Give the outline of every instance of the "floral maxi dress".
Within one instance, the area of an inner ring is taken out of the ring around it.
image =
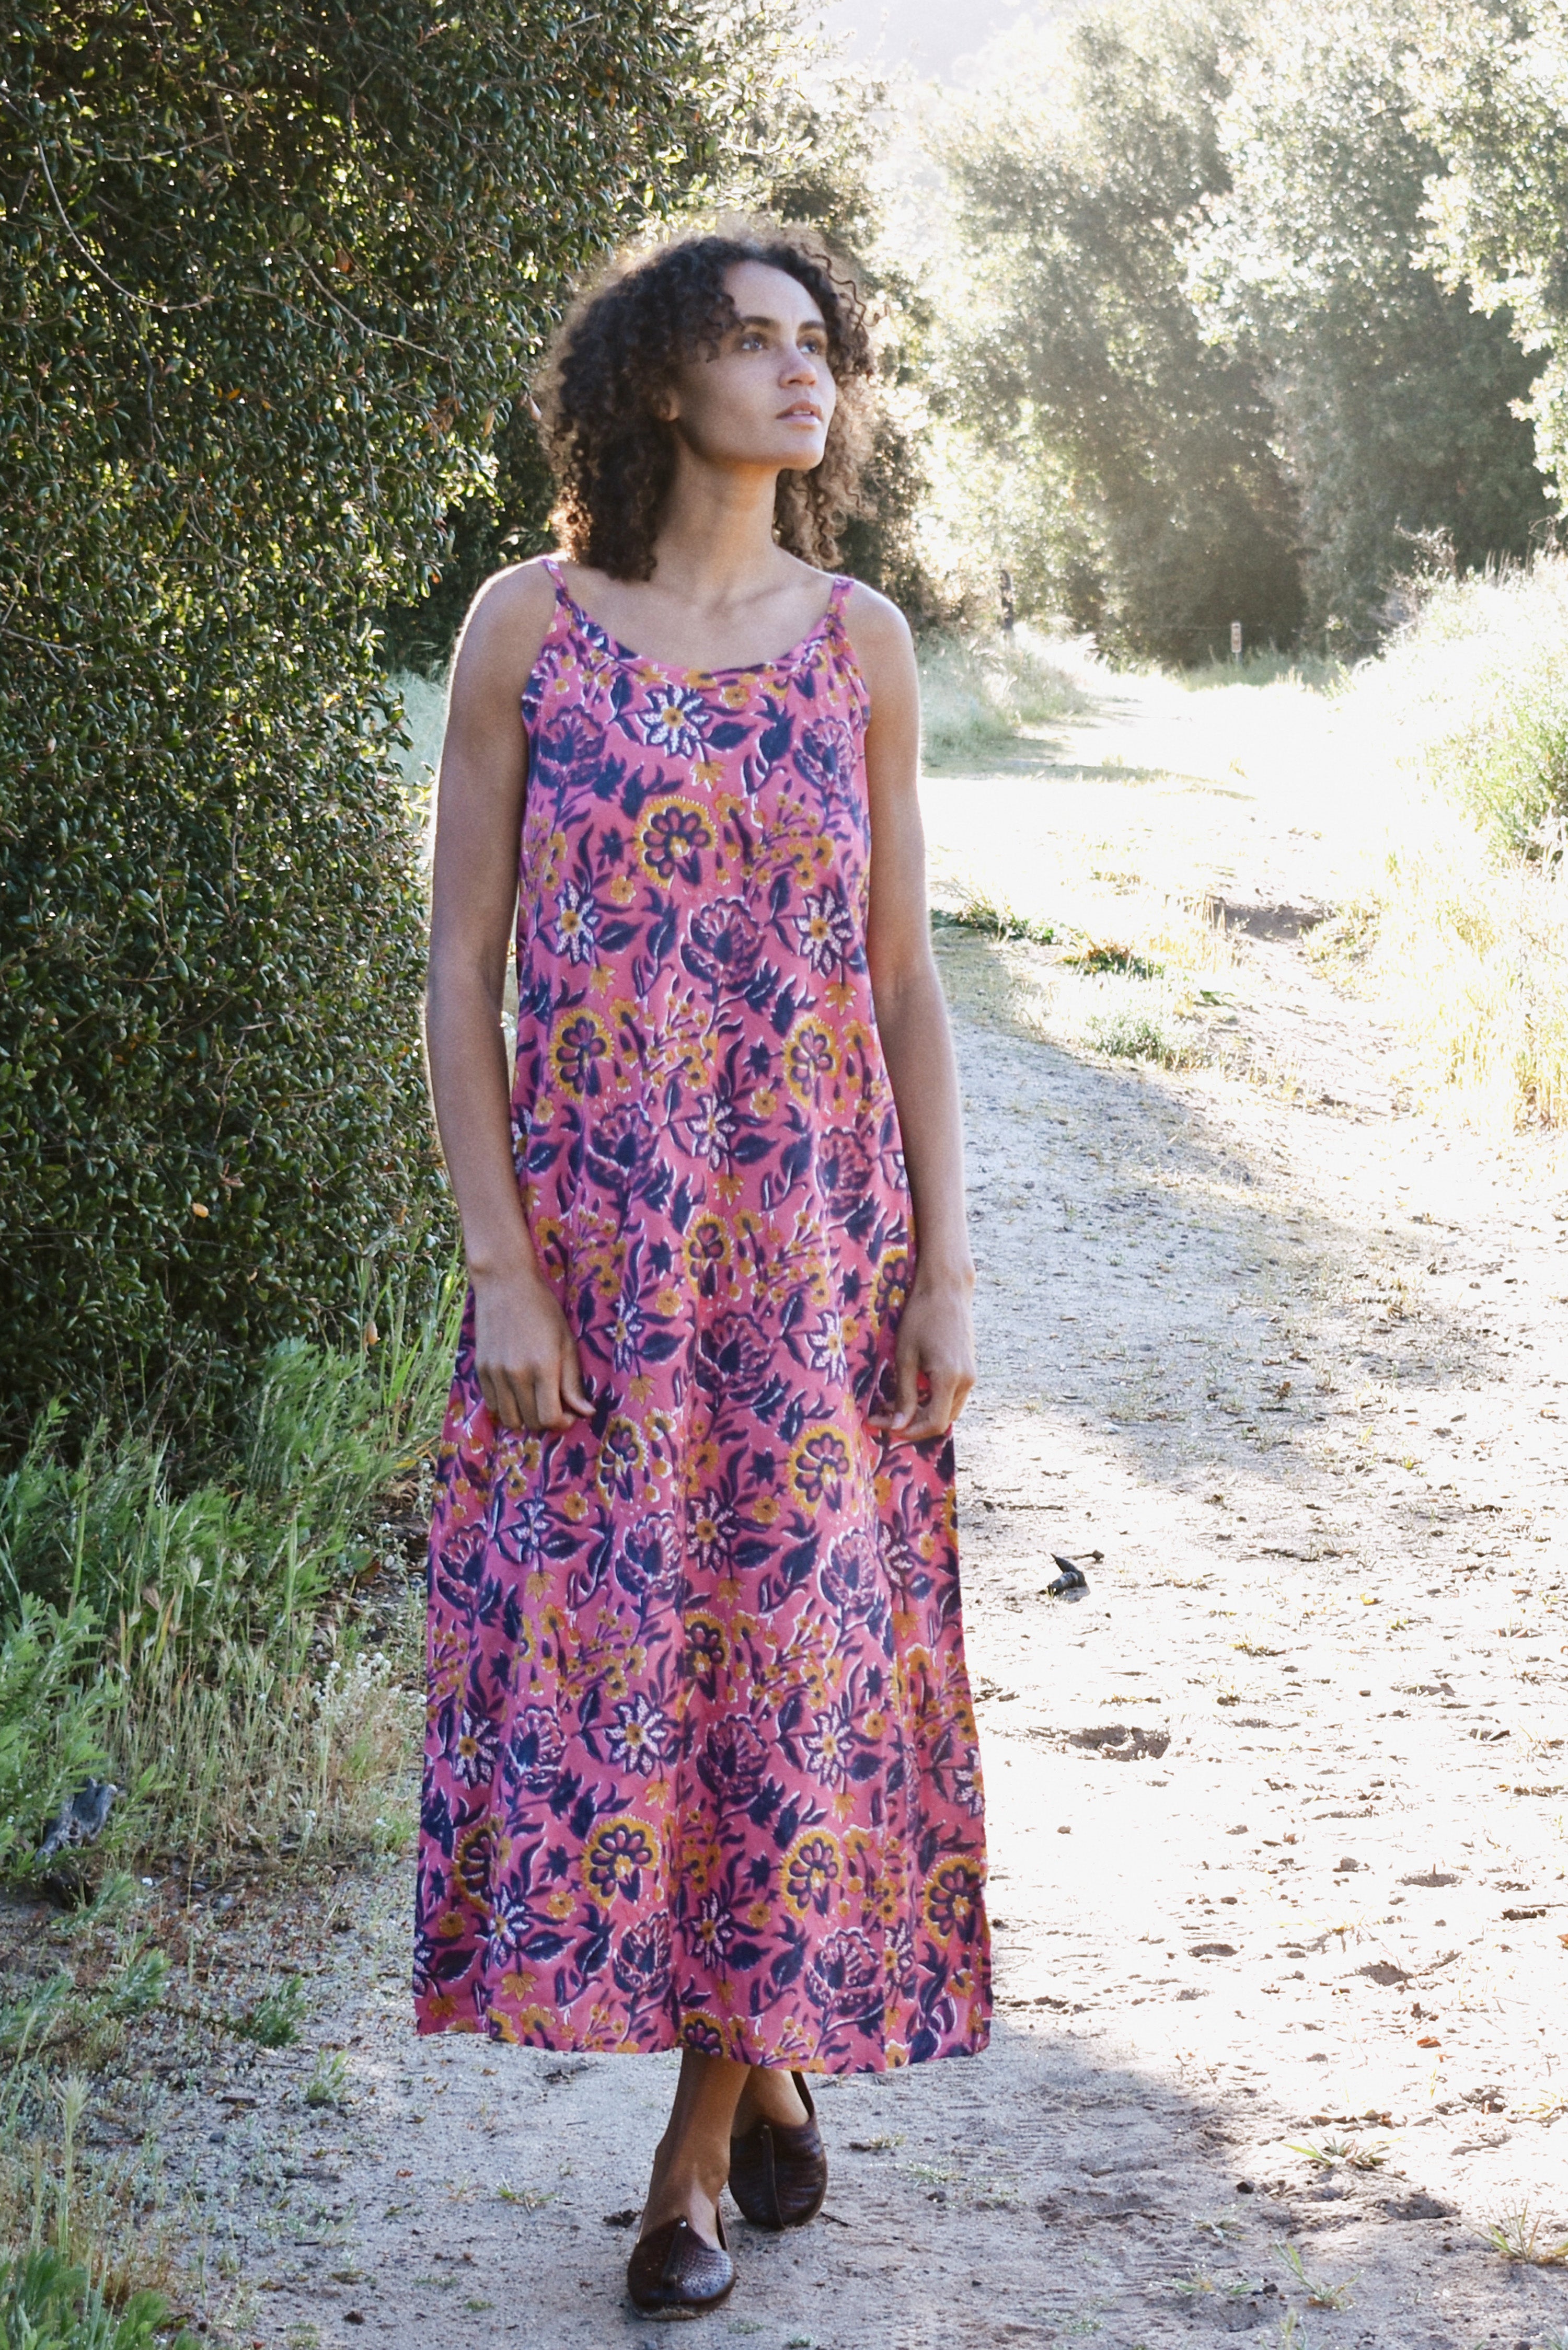
[[[417,1899],[418,2029],[473,2031],[554,2050],[693,2050],[836,2073],[978,2051],[990,2024],[981,1790],[961,1623],[950,1440],[887,1444],[866,1423],[890,1388],[896,1327],[912,1273],[910,1208],[896,1111],[876,1025],[864,949],[870,830],[863,743],[869,701],[843,622],[844,578],[818,628],[778,661],[710,674],[679,671],[627,652],[579,609],[556,572],[557,609],[523,702],[532,756],[520,863],[514,1160],[535,1250],[576,1336],[595,1415],[549,1437],[497,1429],[473,1378],[472,1298],[441,1448],[430,1565],[428,1735]]]

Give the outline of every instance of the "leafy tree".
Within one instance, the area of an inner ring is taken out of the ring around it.
[[[1197,208],[1229,186],[1216,121],[1247,22],[1241,0],[1183,5],[1114,0],[1075,19],[1033,56],[1020,46],[998,90],[959,112],[940,147],[953,198],[953,287],[949,302],[948,393],[954,415],[1018,482],[1024,530],[1004,524],[999,547],[1032,601],[1054,605],[1115,648],[1178,661],[1199,660],[1226,643],[1235,618],[1251,639],[1290,639],[1301,618],[1293,498],[1270,442],[1273,419],[1254,361],[1208,338],[1187,288],[1187,241]]]
[[[1464,292],[1500,324],[1509,324],[1533,362],[1533,384],[1525,407],[1535,431],[1537,455],[1560,505],[1568,498],[1568,4],[1552,0],[1420,0],[1406,75],[1421,126],[1443,161],[1428,185],[1428,258],[1456,293]]]
[[[1219,123],[1231,185],[1209,199],[1210,225],[1195,249],[1195,279],[1217,336],[1261,363],[1278,418],[1277,442],[1300,491],[1309,627],[1343,650],[1374,641],[1390,579],[1411,565],[1411,540],[1441,531],[1464,568],[1524,547],[1546,508],[1528,424],[1518,412],[1536,368],[1514,340],[1507,305],[1480,315],[1462,286],[1443,284],[1423,260],[1425,192],[1441,161],[1431,138],[1413,122],[1407,75],[1419,26],[1407,0],[1319,0],[1315,7],[1269,18],[1268,36],[1240,67]]]
[[[244,1361],[286,1331],[342,1328],[374,1263],[440,1210],[418,1064],[421,896],[396,784],[372,615],[424,590],[450,507],[490,477],[492,425],[540,345],[565,282],[639,211],[645,188],[700,153],[706,58],[681,0],[624,0],[587,16],[543,0],[22,0],[9,24],[0,95],[0,950],[1,1415],[10,1430],[55,1392],[83,1416],[117,1388],[161,1391],[183,1408],[220,1410]]]

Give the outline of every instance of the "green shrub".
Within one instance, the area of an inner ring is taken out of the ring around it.
[[[1355,718],[1366,718],[1401,764],[1480,820],[1500,847],[1522,853],[1558,844],[1542,834],[1568,818],[1568,556],[1544,555],[1527,566],[1508,566],[1485,576],[1432,585],[1417,617],[1380,660],[1355,672],[1347,704]]]
[[[171,2336],[168,2304],[160,2293],[138,2293],[119,2310],[110,2309],[87,2272],[55,2251],[36,2250],[0,2268],[0,2344],[4,2350],[197,2350],[197,2337],[183,2330]]]
[[[433,1274],[447,1253],[419,1063],[421,905],[373,617],[421,593],[443,554],[446,514],[485,485],[493,441],[574,273],[598,253],[655,182],[698,168],[708,63],[685,0],[635,0],[570,20],[536,0],[485,0],[438,17],[409,0],[358,12],[286,0],[151,14],[96,0],[30,0],[8,30],[0,146],[0,437],[5,451],[0,584],[6,668],[0,697],[0,1178],[7,1203],[0,1275],[0,1438],[15,1445],[44,1400],[64,1394],[76,1433],[126,1391],[212,1424],[225,1419],[251,1363],[283,1336],[341,1338],[354,1328],[366,1270],[422,1249]]]

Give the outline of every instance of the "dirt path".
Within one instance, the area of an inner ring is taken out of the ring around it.
[[[1355,780],[1305,696],[1147,687],[994,776],[936,779],[927,795],[937,874],[1050,919],[1056,889],[1101,889],[1106,925],[1146,881],[1218,893],[1240,931],[1236,962],[1191,1016],[1209,1030],[1215,1064],[1171,1073],[1054,1042],[1059,952],[940,934],[960,1030],[974,1186],[984,1382],[961,1442],[968,1618],[991,1800],[1000,2008],[988,2058],[824,2089],[835,2185],[823,2223],[782,2242],[732,2225],[741,2286],[707,2334],[774,2350],[910,2350],[1083,2340],[1147,2350],[1217,2332],[1324,2350],[1450,2350],[1568,2342],[1564,2272],[1502,2259],[1480,2232],[1493,2220],[1568,2238],[1568,2077],[1560,2045],[1568,1976],[1568,1579],[1560,1529],[1568,1263],[1556,1195],[1527,1152],[1506,1159],[1403,1108],[1395,1045],[1314,967],[1299,933],[1340,884],[1356,823]],[[199,2192],[212,2266],[235,2275],[239,2338],[294,2349],[504,2341],[556,2350],[658,2339],[621,2299],[620,2276],[673,2062],[565,2059],[411,2036],[405,1987],[407,1878],[397,1870],[344,1934],[322,1933],[309,2043],[207,2075],[163,2113],[169,2176]],[[311,2109],[302,2095],[324,2045],[346,2056],[348,2106]],[[1075,1605],[1044,1597],[1054,1550],[1085,1562],[1091,1590]]]

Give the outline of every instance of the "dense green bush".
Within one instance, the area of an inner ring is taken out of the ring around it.
[[[209,1414],[226,1409],[248,1363],[283,1334],[339,1332],[358,1316],[369,1263],[441,1232],[416,1041],[421,911],[371,615],[424,590],[449,508],[487,480],[493,436],[573,274],[615,233],[658,172],[696,151],[704,61],[680,0],[625,0],[587,19],[538,0],[483,0],[450,13],[396,0],[371,5],[26,0],[8,27],[0,120],[0,1179],[7,1203],[0,1269],[0,1424],[13,1443],[39,1401],[60,1393],[78,1426],[115,1390]]]

